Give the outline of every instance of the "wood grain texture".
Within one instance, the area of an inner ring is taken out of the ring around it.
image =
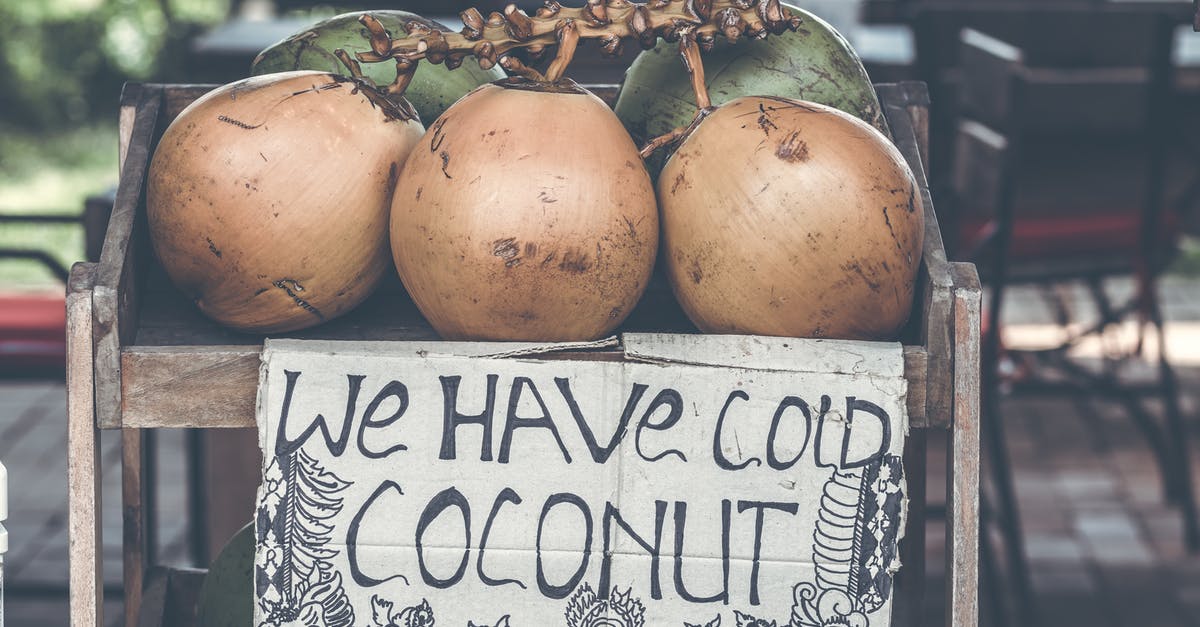
[[[124,426],[142,428],[210,427],[254,427],[255,404],[261,348],[257,346],[184,346],[180,347],[135,347],[122,352],[122,420]]]
[[[118,118],[119,125],[118,146],[118,167],[123,169],[132,139],[132,133],[137,110],[142,95],[142,86],[137,84],[128,84],[122,92]]]
[[[145,431],[141,429],[121,429],[122,463],[123,575],[126,627],[138,627],[146,582],[145,577],[148,561],[146,484],[148,480],[145,459]]]
[[[232,346],[136,346],[125,349],[122,354],[122,425],[128,428],[255,428],[255,406],[261,357],[261,345]],[[907,402],[910,424],[915,420],[920,423],[925,407],[927,354],[923,348],[905,346],[904,351],[904,375],[909,385]],[[625,355],[618,351],[605,352],[562,352],[537,357],[541,359],[582,359],[602,361],[623,360]]]
[[[67,318],[67,395],[68,417],[67,444],[70,614],[73,627],[99,627],[103,625],[103,571],[99,439],[93,413],[92,294],[95,264],[79,263],[72,268],[66,296]]]
[[[980,419],[980,336],[982,292],[975,266],[967,263],[953,263],[952,268],[954,284],[954,410],[952,427],[948,443],[947,494],[947,562],[946,566],[947,608],[946,624],[950,627],[965,627],[979,625],[979,593]]]
[[[910,428],[915,428],[914,424],[928,424],[926,413],[928,382],[928,354],[924,347],[918,346],[903,346],[904,376],[908,383],[908,389],[906,401]]]
[[[155,84],[150,87],[162,90],[163,98],[162,116],[167,123],[172,121],[189,105],[194,101],[219,86],[212,84],[173,84],[169,85]]]
[[[920,307],[915,309],[916,323],[919,327],[917,341],[926,347],[928,354],[928,377],[924,420],[911,422],[914,428],[949,427],[952,407],[951,310],[951,276],[939,225],[927,182],[924,163],[920,157],[920,137],[927,137],[928,116],[920,113],[927,110],[928,97],[923,84],[908,82],[878,86],[877,90],[896,144],[908,162],[921,190],[925,219],[924,250],[919,280]]]
[[[133,342],[136,332],[139,300],[138,288],[145,270],[147,250],[144,233],[144,215],[139,217],[145,178],[151,153],[162,92],[142,85],[137,98],[137,107],[127,154],[121,172],[114,206],[96,275],[96,283],[93,293],[93,333],[94,341],[96,414],[100,428],[116,428],[120,423],[120,347]]]

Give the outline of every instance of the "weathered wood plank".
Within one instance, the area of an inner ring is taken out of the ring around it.
[[[946,624],[950,627],[978,626],[979,540],[980,438],[980,328],[982,292],[974,265],[956,262],[952,267],[954,284],[954,416],[948,444],[950,448],[947,463],[947,589]]]
[[[919,112],[928,106],[928,97],[921,83],[902,83],[891,85],[879,85],[877,90],[896,144],[906,159],[921,191],[925,222],[923,258],[918,279],[921,298],[918,341],[925,346],[928,353],[926,408],[923,421],[912,421],[913,428],[939,427],[948,429],[953,406],[952,391],[951,324],[952,284],[949,267],[920,152],[921,137],[927,137],[927,116]],[[916,128],[914,120],[922,127]]]
[[[169,85],[155,84],[150,87],[161,89],[163,93],[163,103],[162,114],[166,122],[173,121],[183,110],[194,101],[219,86],[212,84],[173,84]]]
[[[908,389],[906,401],[910,428],[915,424],[928,424],[926,413],[928,384],[927,380],[928,372],[928,354],[924,347],[918,346],[904,346],[904,375],[908,383]]]
[[[118,146],[118,168],[123,168],[128,154],[129,147],[132,141],[132,135],[137,108],[142,94],[142,86],[137,84],[128,84],[122,92],[118,118],[119,125]]]
[[[235,346],[133,347],[122,352],[122,420],[126,427],[152,428],[193,427],[253,427],[261,346]]]
[[[120,347],[131,343],[135,337],[139,302],[137,288],[144,270],[142,257],[147,253],[139,235],[138,208],[141,202],[153,137],[158,121],[161,91],[145,86],[129,86],[131,90],[137,89],[136,109],[128,147],[120,177],[114,206],[97,271],[93,299],[94,372],[97,420],[102,428],[113,428],[120,424]]]
[[[103,627],[103,569],[99,448],[99,432],[96,427],[93,409],[92,298],[95,264],[79,263],[72,268],[66,296],[67,318],[67,385],[68,427],[67,436],[70,616],[73,627]]]
[[[138,627],[146,582],[145,577],[148,559],[147,544],[147,509],[146,496],[147,466],[145,462],[145,429],[122,429],[122,462],[123,574],[126,627]]]
[[[122,354],[122,421],[125,428],[243,428],[255,426],[254,415],[262,347],[255,345],[235,346],[137,346],[126,348]],[[908,402],[911,422],[924,416],[927,357],[923,347],[905,346],[904,351],[904,372],[909,383]],[[625,358],[621,351],[580,353],[566,352],[538,357],[547,359],[569,359],[612,360]]]

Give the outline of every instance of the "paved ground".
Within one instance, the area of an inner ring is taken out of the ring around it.
[[[5,624],[14,627],[62,626],[69,623],[65,599],[68,569],[67,550],[66,411],[65,389],[59,381],[0,381],[0,459],[8,469],[10,519],[3,522],[10,539],[10,551],[4,559],[6,593]],[[117,624],[120,612],[121,548],[120,440],[117,432],[102,433],[104,561],[106,586],[111,596],[105,611],[109,624]],[[160,517],[164,520],[162,548],[166,561],[178,562],[184,558],[184,525],[177,513],[183,509],[181,454],[182,434],[167,432],[160,437],[163,449],[158,469],[163,481],[160,492]]]
[[[1115,406],[1095,401],[1008,399],[1003,405],[1037,603],[1044,626],[1200,626],[1200,557],[1187,555],[1183,550],[1180,517],[1163,503],[1160,480],[1149,450],[1130,421]],[[0,382],[0,457],[9,468],[12,549],[5,562],[8,591],[6,624],[16,627],[58,626],[68,624],[65,598],[66,560],[65,397],[60,382]],[[1180,368],[1193,452],[1200,452],[1200,366],[1200,342],[1187,333],[1200,319],[1200,283],[1169,282],[1163,292],[1180,338],[1169,332],[1171,354],[1187,366]],[[181,434],[167,432],[160,438],[160,509],[163,552],[168,561],[183,561]],[[113,593],[105,609],[113,625],[119,612],[119,442],[107,436],[103,445],[106,580]],[[930,565],[925,625],[941,625],[943,524],[935,519],[928,522],[927,561]],[[1033,294],[1026,292],[1016,294],[1006,318],[1022,325],[1014,328],[1014,339],[1029,338],[1047,318]],[[930,495],[944,495],[943,443],[930,441]],[[1200,486],[1200,462],[1194,461],[1196,483]]]

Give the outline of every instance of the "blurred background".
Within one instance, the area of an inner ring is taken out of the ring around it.
[[[1200,625],[1200,541],[1195,502],[1200,471],[1195,452],[1200,433],[1200,124],[1200,22],[1193,0],[794,0],[839,29],[856,48],[874,82],[926,81],[932,98],[927,168],[949,256],[979,264],[987,292],[984,350],[984,566],[980,589],[986,625]],[[66,500],[63,279],[72,262],[97,258],[117,176],[118,100],[124,82],[223,83],[245,76],[256,53],[321,18],[355,8],[404,8],[460,28],[456,15],[462,8],[499,9],[503,2],[400,1],[318,3],[292,0],[0,0],[0,457],[10,474],[10,550],[4,560],[9,625],[66,625]],[[204,566],[232,532],[228,521],[212,520],[199,532],[187,525],[183,433],[164,433],[157,462],[160,557],[167,562]],[[915,624],[940,625],[943,608],[944,446],[935,433],[927,444],[930,504],[925,527],[926,592]],[[107,616],[120,625],[120,440],[106,431],[103,446]],[[617,84],[637,48],[631,45],[622,59],[606,60],[585,47],[568,73],[580,82]]]

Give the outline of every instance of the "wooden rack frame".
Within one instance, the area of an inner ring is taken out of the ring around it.
[[[223,330],[201,316],[169,283],[150,253],[145,224],[144,185],[152,149],[169,121],[212,86],[130,84],[124,91],[120,112],[120,181],[99,263],[75,264],[67,288],[71,624],[80,627],[103,626],[102,550],[98,442],[100,428],[122,431],[125,625],[190,625],[203,571],[157,568],[153,563],[153,527],[146,523],[153,478],[146,462],[146,436],[152,429],[253,427],[262,339]],[[980,284],[972,264],[948,263],[923,168],[927,149],[928,97],[923,83],[878,84],[877,89],[895,140],[917,177],[925,207],[926,231],[918,294],[904,343],[910,425],[913,429],[905,454],[910,484],[909,527],[900,548],[903,568],[898,575],[894,625],[919,625],[925,574],[925,431],[948,429],[947,504],[946,624],[951,627],[974,627],[978,621]],[[437,340],[401,290],[384,290],[348,316],[291,336],[326,339]],[[653,287],[626,326],[670,332],[681,327],[656,316],[660,304],[673,305],[668,292],[655,295]],[[616,86],[591,86],[593,92],[612,103]]]

